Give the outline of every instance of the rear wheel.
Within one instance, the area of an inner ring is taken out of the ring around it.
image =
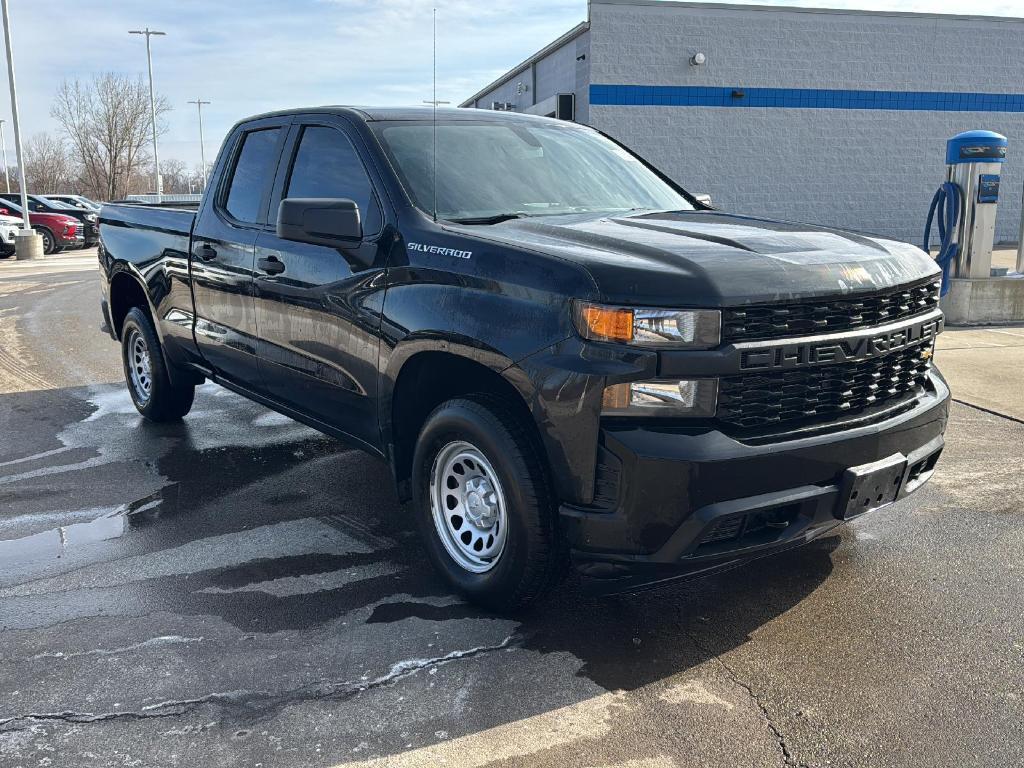
[[[36,227],[36,232],[41,235],[43,242],[43,253],[46,255],[52,255],[56,249],[56,242],[52,233],[47,229],[43,227]]]
[[[525,418],[500,399],[482,395],[450,400],[438,407],[427,419],[417,443],[412,473],[418,523],[430,559],[447,581],[469,599],[500,611],[522,607],[544,596],[562,572],[564,560],[556,526],[556,507],[538,445],[524,423]]]
[[[155,329],[148,315],[136,306],[129,311],[124,321],[121,334],[123,366],[127,385],[135,407],[144,418],[156,422],[167,422],[179,420],[190,411],[193,402],[195,387],[192,382],[172,381],[168,373]]]

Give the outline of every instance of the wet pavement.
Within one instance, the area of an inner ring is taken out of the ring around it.
[[[139,420],[120,381],[117,346],[99,333],[95,264],[86,253],[29,265],[0,265],[0,766],[631,766],[1018,766],[1024,747],[1024,479],[1024,424],[998,414],[998,395],[981,410],[968,402],[955,404],[948,446],[934,481],[912,498],[870,515],[803,549],[717,577],[634,596],[588,598],[572,579],[536,610],[512,618],[488,615],[454,598],[425,563],[406,510],[396,502],[385,465],[214,386],[203,386],[184,424],[158,427]]]

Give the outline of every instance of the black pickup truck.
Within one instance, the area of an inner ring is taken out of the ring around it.
[[[712,210],[624,146],[584,125],[491,111],[330,107],[267,114],[240,122],[227,137],[198,212],[159,206],[106,205],[100,219],[103,310],[112,336],[121,343],[128,390],[142,416],[157,421],[180,419],[190,410],[195,386],[208,379],[387,460],[402,500],[410,500],[430,558],[452,585],[468,597],[498,608],[516,607],[539,597],[564,571],[568,559],[599,590],[630,589],[726,568],[807,542],[846,520],[911,494],[930,476],[942,449],[950,392],[931,359],[941,325],[939,269],[925,253],[904,243],[808,225],[772,221]]]

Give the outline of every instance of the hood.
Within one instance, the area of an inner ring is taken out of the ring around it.
[[[699,306],[722,306],[871,292],[919,280],[940,273],[934,261],[920,249],[905,243],[816,226],[774,221],[711,211],[694,211],[617,216],[571,215],[512,220],[495,225],[460,228],[472,235],[549,254],[581,264],[593,277],[603,300],[609,303]]]
[[[53,223],[71,224],[78,225],[82,223],[79,219],[62,213],[44,212],[30,212],[31,219],[37,219],[40,221],[49,221]]]

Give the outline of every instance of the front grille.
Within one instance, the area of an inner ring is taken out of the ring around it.
[[[724,309],[722,313],[722,340],[726,343],[740,342],[822,334],[886,324],[915,316],[939,305],[939,280],[933,279],[924,283],[860,297],[785,304],[760,304]]]
[[[786,427],[843,416],[860,414],[882,404],[895,404],[903,398],[908,398],[926,382],[930,362],[924,354],[932,342],[928,340],[889,354],[859,362],[827,365],[776,372],[723,377],[720,381],[717,417],[721,423],[742,429],[782,426]]]

